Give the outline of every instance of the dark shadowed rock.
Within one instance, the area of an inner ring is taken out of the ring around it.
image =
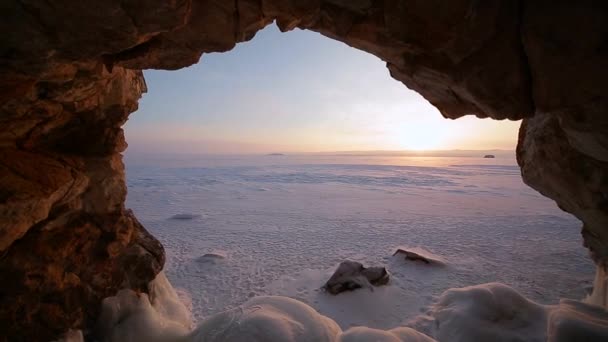
[[[334,295],[347,291],[351,291],[360,288],[384,285],[388,283],[389,279],[389,275],[384,267],[375,267],[365,268],[361,263],[347,260],[341,263],[333,274],[323,287],[328,292]]]
[[[390,277],[385,267],[371,267],[363,269],[362,274],[372,285],[377,286],[385,285],[389,282]]]

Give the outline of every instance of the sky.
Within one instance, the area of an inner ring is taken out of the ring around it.
[[[519,122],[484,120],[471,116],[455,120],[447,120],[421,96],[390,77],[384,62],[377,57],[311,31],[296,30],[282,34],[274,25],[270,25],[249,42],[239,44],[230,52],[205,54],[196,65],[176,71],[144,70],[148,91],[140,102],[138,111],[131,115],[125,127],[129,151],[175,153],[243,153],[312,152],[390,150],[450,150],[454,149],[477,150],[499,149],[514,150]]]

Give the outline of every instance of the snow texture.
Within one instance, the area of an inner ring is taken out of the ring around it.
[[[441,334],[431,328],[435,322],[430,313],[444,291],[489,282],[503,283],[539,305],[559,305],[559,298],[583,299],[592,285],[593,264],[581,246],[580,223],[556,207],[555,203],[524,185],[514,158],[497,154],[493,160],[477,157],[404,157],[336,155],[267,157],[215,156],[127,157],[128,204],[142,222],[164,245],[167,253],[166,274],[181,298],[191,305],[193,322],[200,323],[216,314],[239,307],[255,296],[285,296],[300,300],[336,322],[342,329],[363,326],[384,331],[410,324],[428,334]],[[319,290],[343,259],[387,268],[391,275],[390,283],[372,291],[358,291],[332,296]],[[425,263],[403,261],[403,256],[391,256],[397,248],[416,251],[443,263],[445,267],[429,267]],[[166,220],[176,213],[195,213],[201,217],[185,220]],[[449,302],[460,307],[463,300],[456,296]],[[458,321],[457,311],[449,315],[451,321]],[[209,258],[204,254],[218,254],[224,258]],[[490,301],[486,301],[487,310],[495,310]]]
[[[492,283],[445,291],[427,315],[425,323],[433,338],[409,327],[399,327],[388,330],[383,330],[364,327],[354,327],[343,332],[336,322],[320,314],[304,303],[290,298],[278,296],[263,296],[252,298],[242,305],[206,318],[195,330],[189,331],[190,323],[187,310],[171,287],[162,272],[151,284],[152,290],[149,301],[147,295],[124,290],[116,296],[105,300],[100,326],[107,335],[102,340],[115,342],[154,341],[214,342],[402,342],[519,341],[549,341],[554,342],[577,341],[605,341],[608,337],[608,312],[603,308],[567,299],[557,305],[545,306],[530,301],[513,289],[503,284]]]

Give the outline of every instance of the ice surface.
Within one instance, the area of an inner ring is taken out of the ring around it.
[[[583,299],[592,283],[593,265],[581,245],[578,221],[559,210],[553,202],[524,185],[514,160],[497,155],[496,159],[470,158],[388,158],[341,156],[260,158],[238,157],[174,158],[170,161],[127,158],[128,205],[142,222],[165,246],[167,255],[166,274],[180,295],[191,301],[193,320],[199,323],[214,314],[238,307],[254,296],[282,295],[300,300],[336,322],[344,330],[356,325],[385,330],[403,326],[427,310],[445,290],[498,281],[511,286],[524,296],[544,305],[558,303],[559,298]],[[391,274],[391,283],[372,292],[346,293],[333,297],[319,290],[341,261],[347,259],[386,267]],[[444,261],[447,266],[434,268],[421,263],[407,262],[392,254],[398,246],[417,248]],[[227,257],[219,262],[200,262],[201,255],[225,250]],[[195,213],[205,216],[204,220],[167,220],[173,213]]]

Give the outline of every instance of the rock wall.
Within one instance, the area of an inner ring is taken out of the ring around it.
[[[0,219],[0,308],[0,341],[50,341],[71,327],[91,327],[100,309],[100,301],[124,286],[146,292],[148,282],[161,270],[164,263],[164,251],[159,242],[149,235],[124,206],[126,190],[121,152],[127,147],[121,127],[130,112],[136,110],[138,100],[145,88],[141,71],[127,70],[117,67],[110,74],[100,62],[76,64],[61,69],[58,74],[47,75],[44,81],[30,82],[22,87],[18,96],[9,97],[3,104],[0,113]]]
[[[71,328],[84,328],[89,334],[101,300],[126,286],[143,292],[165,262],[162,248],[124,207],[126,191],[121,153],[126,147],[121,127],[145,90],[142,68],[177,69],[196,63],[203,53],[227,51],[273,21],[284,31],[296,28],[309,29],[375,55],[386,62],[390,75],[421,94],[449,119],[469,114],[496,119],[523,119],[517,154],[524,181],[582,220],[584,241],[598,264],[604,266],[608,255],[608,197],[606,177],[608,170],[608,85],[608,2],[601,0],[564,1],[456,0],[448,2],[441,0],[113,0],[64,0],[58,1],[4,0],[0,8],[0,104],[0,276],[0,331],[5,332],[0,340],[48,340]]]

